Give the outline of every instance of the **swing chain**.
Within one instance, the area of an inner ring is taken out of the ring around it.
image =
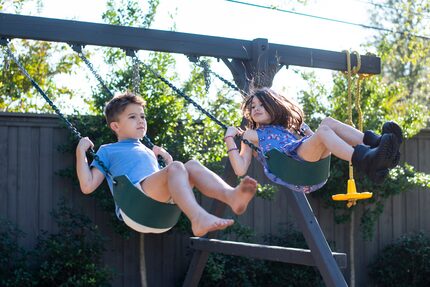
[[[69,43],[69,45],[78,55],[81,59],[87,66],[91,72],[98,81],[100,84],[104,89],[110,96],[112,98],[114,97],[113,93],[110,90],[105,83],[101,77],[97,72],[92,64],[89,60],[84,54],[82,50],[82,45],[72,44]]]
[[[4,68],[5,70],[9,70],[10,66],[10,63],[8,54],[5,52],[3,52]],[[2,48],[3,51],[5,49],[3,45]]]
[[[140,60],[137,56],[136,57],[140,64],[144,66],[146,68],[155,76],[167,85],[180,96],[182,97],[190,103],[195,107],[201,112],[207,116],[217,124],[225,130],[227,130],[228,127],[211,114],[196,102],[188,96],[182,91],[180,90],[169,81],[154,70],[148,65]],[[242,136],[237,136],[240,140],[246,144],[258,153],[262,153],[264,157],[268,158],[267,157],[261,150],[261,149],[249,141],[245,139],[244,140]]]
[[[139,66],[139,63],[135,53],[132,56],[132,85],[133,93],[138,94],[139,94],[141,78],[140,80]]]
[[[197,61],[197,63],[196,64],[202,68],[203,68],[203,71],[205,83],[205,90],[208,94],[211,83],[211,80],[210,75],[212,71],[211,71],[207,62],[208,61]]]
[[[115,97],[111,91],[107,86],[100,75],[97,72],[92,64],[89,60],[84,54],[82,50],[82,45],[72,44],[69,43],[69,45],[78,55],[81,59],[86,65],[94,76],[98,81],[99,83],[110,96],[111,98]],[[154,145],[149,138],[145,135],[143,139],[145,145],[152,149]],[[164,168],[165,164],[164,161],[162,162],[159,161],[160,166]],[[133,84],[134,86],[134,81]],[[94,155],[93,156],[95,159]]]
[[[66,126],[73,135],[76,140],[80,140],[82,137],[78,130],[76,128],[64,115],[58,108],[45,93],[42,89],[29,74],[27,71],[13,53],[7,43],[3,44],[5,48],[7,54],[16,64],[20,70],[22,72],[41,95],[54,111],[66,125]],[[105,165],[100,159],[93,149],[90,147],[89,152],[105,172],[112,180],[114,182],[113,178],[111,174]]]
[[[186,100],[199,110],[199,111],[203,113],[220,126],[225,129],[229,128],[208,112],[202,107],[182,91],[180,90],[169,81],[154,70],[147,64],[143,62],[136,56],[137,61],[147,69],[155,76],[167,85],[175,92]]]
[[[190,61],[194,62],[195,63],[209,73],[213,75],[220,80],[230,88],[238,92],[243,96],[249,96],[249,94],[244,91],[231,82],[226,79],[217,73],[210,69],[208,62],[209,61],[204,60],[200,60],[196,57],[189,57]]]

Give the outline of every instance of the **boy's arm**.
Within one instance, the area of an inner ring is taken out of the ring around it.
[[[153,149],[152,149],[156,157],[161,156],[167,165],[174,161],[171,155],[163,148],[159,146],[154,145]]]
[[[104,178],[104,174],[96,168],[91,168],[89,167],[86,155],[86,151],[93,146],[92,142],[87,138],[82,138],[79,143],[76,149],[76,168],[81,190],[85,194],[90,194],[103,182]]]

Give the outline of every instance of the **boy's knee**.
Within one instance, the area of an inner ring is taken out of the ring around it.
[[[183,163],[178,161],[174,161],[168,165],[167,168],[167,170],[170,174],[170,172],[181,173],[187,172],[185,167]]]
[[[195,160],[190,160],[184,164],[186,169],[188,170],[191,169],[199,168],[201,167],[201,163],[199,161]]]

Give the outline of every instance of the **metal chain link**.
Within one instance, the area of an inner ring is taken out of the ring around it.
[[[217,73],[210,69],[208,62],[205,60],[192,60],[191,58],[191,61],[193,61],[199,66],[204,69],[205,73],[209,73],[213,75],[220,80],[230,88],[238,92],[243,96],[249,97],[248,96],[250,95],[248,93],[241,89],[237,86]]]
[[[132,56],[132,85],[133,93],[138,94],[139,94],[140,88],[140,83],[141,81],[139,71],[139,62],[136,57],[137,56]]]
[[[101,77],[97,72],[92,64],[87,57],[83,54],[82,50],[82,46],[73,44],[69,44],[69,45],[78,55],[81,59],[87,66],[91,72],[98,81],[100,84],[109,95],[113,98],[114,96],[110,89],[107,86]]]
[[[100,75],[97,72],[92,64],[87,57],[83,54],[81,45],[69,44],[69,45],[78,55],[81,59],[86,65],[97,80],[104,89],[110,96],[112,98],[115,96],[107,86]],[[146,134],[143,139],[143,141],[146,146],[151,149],[155,146]],[[159,164],[161,167],[165,167],[166,165],[164,161],[159,160]],[[133,88],[137,87],[138,85],[139,84],[135,85],[134,78],[133,79]],[[137,76],[140,77],[139,74],[139,70],[137,70]],[[134,71],[133,69],[133,77],[135,76]],[[138,65],[138,61],[137,64],[137,69],[139,68]],[[140,83],[140,79],[139,77],[139,82],[137,83]],[[134,70],[134,65],[133,68]],[[136,92],[138,91],[133,91]]]
[[[147,64],[143,62],[135,55],[140,64],[142,65],[148,70],[155,76],[171,88],[177,94],[193,105],[195,107],[201,112],[207,116],[213,121],[225,130],[229,127],[220,121],[214,116],[192,99],[188,96],[182,91],[180,90],[169,81],[154,70]],[[264,157],[265,156],[261,149],[242,137],[243,136],[237,136],[240,140],[249,146],[250,148],[259,153],[262,153]]]
[[[77,141],[83,138],[80,133],[76,128],[64,115],[58,108],[45,93],[41,88],[29,74],[19,61],[17,57],[13,53],[7,44],[3,44],[6,50],[7,55],[14,61],[20,70],[27,78],[36,89],[55,112],[66,125],[66,126],[73,135]],[[113,180],[112,174],[110,173],[108,169],[95,152],[91,147],[89,150],[89,152],[109,177]]]

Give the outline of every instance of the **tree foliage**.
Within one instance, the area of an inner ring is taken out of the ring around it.
[[[377,34],[373,40],[368,44],[375,46],[381,58],[383,65],[383,73],[384,79],[388,82],[396,82],[405,87],[401,97],[398,101],[414,99],[414,100],[428,105],[430,98],[429,94],[430,90],[430,27],[429,22],[430,0],[420,0],[416,1],[408,0],[387,0],[372,11],[372,22],[376,25],[383,26],[394,31],[390,32],[383,31]]]
[[[26,70],[49,96],[55,100],[61,100],[63,104],[73,97],[73,92],[71,88],[64,86],[59,86],[56,77],[60,75],[72,75],[73,71],[72,67],[77,63],[77,56],[67,52],[67,45],[40,41],[18,40],[12,40],[9,45],[12,51]],[[0,57],[0,111],[17,112],[53,112],[43,100],[27,78],[22,73],[14,62],[3,52]],[[15,13],[19,13],[26,4],[36,4],[36,8],[42,5],[42,0],[22,0],[8,1],[0,0],[0,10],[4,10]]]

